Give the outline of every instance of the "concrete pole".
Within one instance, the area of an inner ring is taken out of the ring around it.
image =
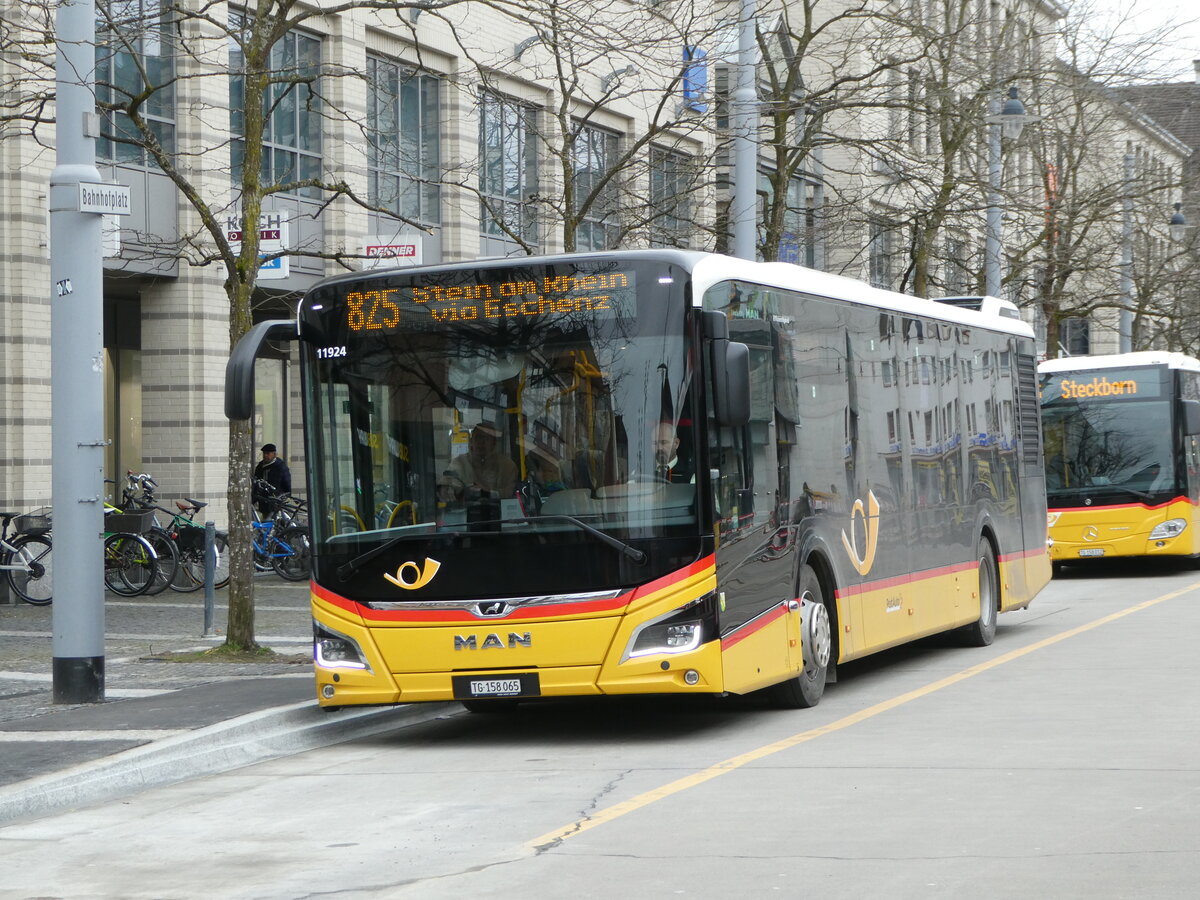
[[[95,10],[93,0],[63,0],[56,13],[56,164],[50,179],[52,450],[53,535],[55,567],[53,616],[53,695],[55,703],[90,703],[104,700],[104,607],[102,554],[104,434],[104,372],[102,322],[102,215],[80,212],[80,182],[97,183],[101,180],[95,164]]]
[[[1132,195],[1135,160],[1130,143],[1128,141],[1123,161],[1123,188],[1120,281],[1119,353],[1127,353],[1132,351],[1133,265],[1133,223],[1132,219],[1133,205]]]
[[[1001,222],[1002,216],[1000,191],[1001,185],[1001,125],[991,123],[988,127],[988,161],[989,185],[986,215],[985,246],[985,295],[999,297],[1001,292]],[[989,102],[989,119],[1000,114],[1000,102],[998,97],[993,97]]]
[[[756,15],[755,0],[741,0],[739,28],[737,79],[730,106],[730,123],[734,138],[733,194],[730,211],[733,228],[733,256],[752,261],[756,259],[757,217],[757,139],[758,116],[756,82]]]

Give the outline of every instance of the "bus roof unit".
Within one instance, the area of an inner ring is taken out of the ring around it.
[[[1122,354],[1068,357],[1044,361],[1039,364],[1039,371],[1049,373],[1081,370],[1143,366],[1162,365],[1172,369],[1200,372],[1200,360],[1181,353],[1162,351],[1141,351]]]

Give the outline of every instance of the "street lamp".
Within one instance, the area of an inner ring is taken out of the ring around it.
[[[1009,87],[1008,98],[1001,107],[999,98],[993,98],[990,104],[990,113],[985,120],[990,127],[988,139],[989,161],[989,187],[985,241],[985,294],[999,297],[1001,289],[1001,200],[1000,196],[1002,139],[1018,140],[1025,125],[1038,120],[1038,117],[1028,114],[1018,95],[1017,87]]]
[[[1172,241],[1181,242],[1185,239],[1186,235],[1187,222],[1181,211],[1182,206],[1182,202],[1177,202],[1173,205],[1175,211],[1170,220],[1169,225],[1169,234]]]

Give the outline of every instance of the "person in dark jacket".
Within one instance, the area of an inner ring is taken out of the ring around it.
[[[256,464],[253,475],[255,482],[255,497],[260,511],[266,519],[274,509],[273,499],[291,492],[291,473],[286,463],[278,457],[276,445],[269,443],[261,447],[262,459]]]

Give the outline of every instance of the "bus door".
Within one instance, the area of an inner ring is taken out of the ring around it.
[[[709,395],[707,451],[712,488],[718,588],[720,600],[725,689],[740,693],[780,681],[799,668],[798,640],[794,651],[789,644],[789,627],[798,639],[798,616],[788,616],[788,602],[793,599],[794,552],[786,527],[780,522],[778,504],[778,470],[771,333],[766,314],[767,293],[755,287],[725,284],[711,290],[705,306],[727,313],[729,340],[746,344],[750,350],[751,384],[751,416],[748,424],[736,427],[722,426],[715,421]]]

